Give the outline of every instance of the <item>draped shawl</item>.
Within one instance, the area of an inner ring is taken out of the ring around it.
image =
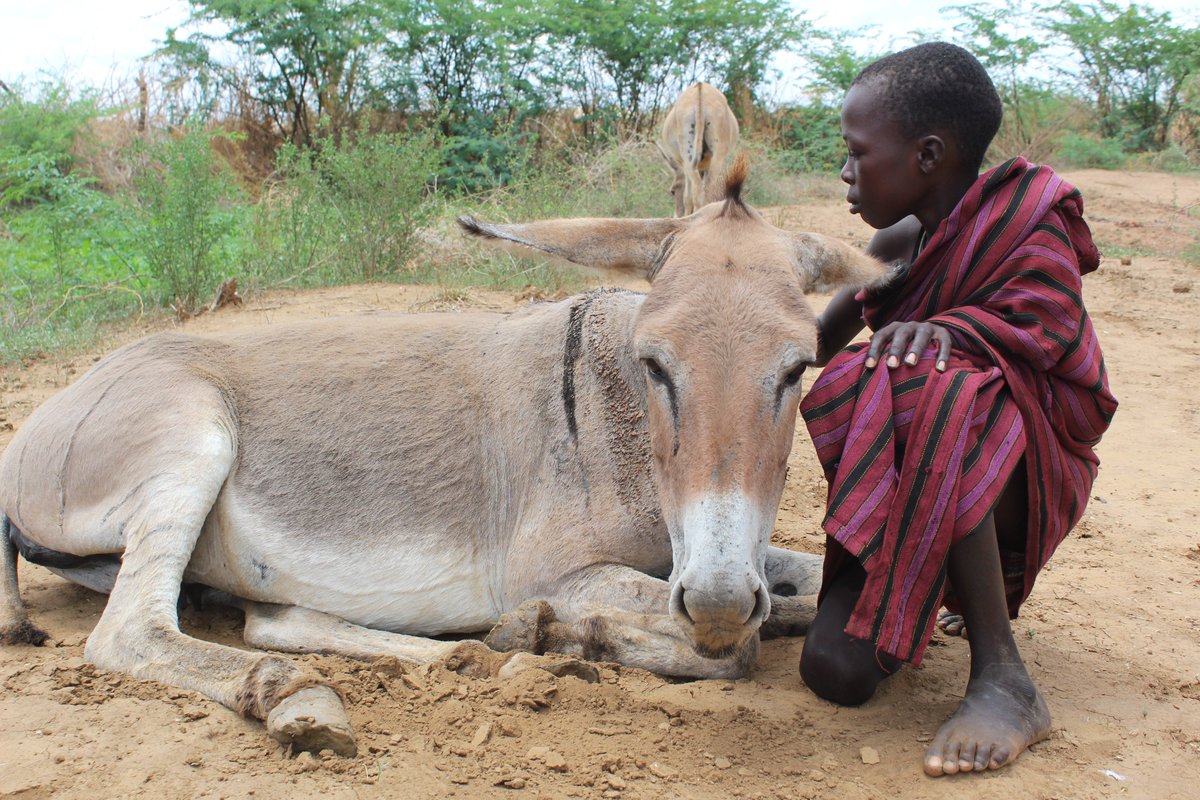
[[[1081,193],[1048,168],[1014,158],[981,176],[930,238],[899,287],[883,294],[860,293],[864,320],[873,331],[893,321],[928,321],[948,328],[954,345],[946,372],[933,371],[937,345],[932,345],[914,366],[864,368],[866,344],[852,345],[830,361],[800,406],[830,486],[824,530],[863,565],[867,580],[845,631],[901,659],[919,664],[945,592],[948,550],[989,514],[1022,456],[1026,459],[1028,518],[1025,552],[1005,555],[1005,583],[1010,616],[1015,616],[1041,568],[1083,513],[1099,462],[1093,449],[1108,426],[1118,403],[1109,389],[1101,350],[1081,296],[1081,276],[1097,268],[1100,257],[1084,219]]]

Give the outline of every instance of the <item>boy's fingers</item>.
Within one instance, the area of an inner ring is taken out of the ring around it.
[[[948,332],[943,328],[936,328],[936,336],[939,346],[939,352],[937,364],[938,371],[945,372],[952,347],[952,341]]]
[[[893,331],[897,328],[897,323],[890,323],[874,333],[870,339],[867,352],[867,356],[864,366],[869,369],[874,367],[878,362],[883,348],[889,341]]]
[[[888,367],[898,367],[908,348],[913,335],[915,326],[909,324],[899,326],[892,334],[892,338],[889,356],[887,361]]]
[[[925,351],[934,332],[933,326],[923,325],[917,328],[904,361],[911,366],[916,364],[921,354]]]

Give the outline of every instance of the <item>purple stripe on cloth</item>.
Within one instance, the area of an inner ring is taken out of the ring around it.
[[[905,614],[908,602],[926,559],[936,539],[952,494],[956,489],[967,439],[968,426],[960,423],[953,445],[948,454],[942,448],[938,448],[939,455],[946,456],[945,470],[926,524],[920,535],[918,547],[912,561],[912,566],[903,579],[898,612],[902,618]],[[967,392],[972,388],[968,382],[961,391]],[[959,404],[956,397],[951,407]],[[974,396],[969,401],[973,407]]]
[[[854,445],[864,434],[868,429],[874,429],[878,426],[873,419],[885,396],[890,394],[890,384],[886,379],[873,376],[874,380],[874,390],[866,405],[862,407],[856,407],[853,421],[846,438],[845,451],[851,451]],[[884,365],[879,369],[887,369]]]
[[[849,427],[850,422],[848,420],[839,425],[835,428],[819,436],[812,439],[813,444],[816,449],[820,450],[844,437]]]
[[[842,524],[836,534],[831,533],[840,543],[845,544],[859,533],[863,524],[895,486],[897,472],[890,466],[881,479],[849,520]]]
[[[1058,376],[1067,381],[1076,382],[1086,374],[1095,369],[1097,361],[1098,341],[1094,336],[1088,338],[1086,353],[1082,361],[1076,367]]]
[[[823,384],[827,384],[835,382],[842,377],[848,372],[861,366],[860,360],[865,362],[865,355],[866,351],[865,348],[860,353],[851,358],[847,358],[831,372],[822,372],[818,379]]]
[[[1071,261],[1066,255],[1044,244],[1026,244],[1016,248],[1009,256],[1014,259],[1019,258],[1034,257],[1043,259],[1066,269],[1071,270]]]
[[[1001,466],[1007,459],[1019,439],[1023,439],[1024,429],[1019,414],[1014,414],[1009,429],[990,460],[986,471],[974,487],[961,497],[956,508],[956,518],[960,517],[980,500],[996,479]]]

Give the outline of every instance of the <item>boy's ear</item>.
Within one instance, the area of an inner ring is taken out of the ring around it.
[[[930,174],[944,161],[946,153],[946,144],[942,138],[934,134],[929,134],[919,139],[918,164],[923,174]]]

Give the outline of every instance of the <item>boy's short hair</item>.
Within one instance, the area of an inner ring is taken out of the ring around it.
[[[929,42],[884,57],[870,64],[857,75],[851,85],[876,81],[886,90],[881,93],[884,113],[899,124],[907,136],[918,137],[939,128],[956,138],[967,166],[974,170],[979,169],[989,145],[999,128],[1003,112],[1001,102],[993,83],[981,63],[964,48],[945,42]]]

